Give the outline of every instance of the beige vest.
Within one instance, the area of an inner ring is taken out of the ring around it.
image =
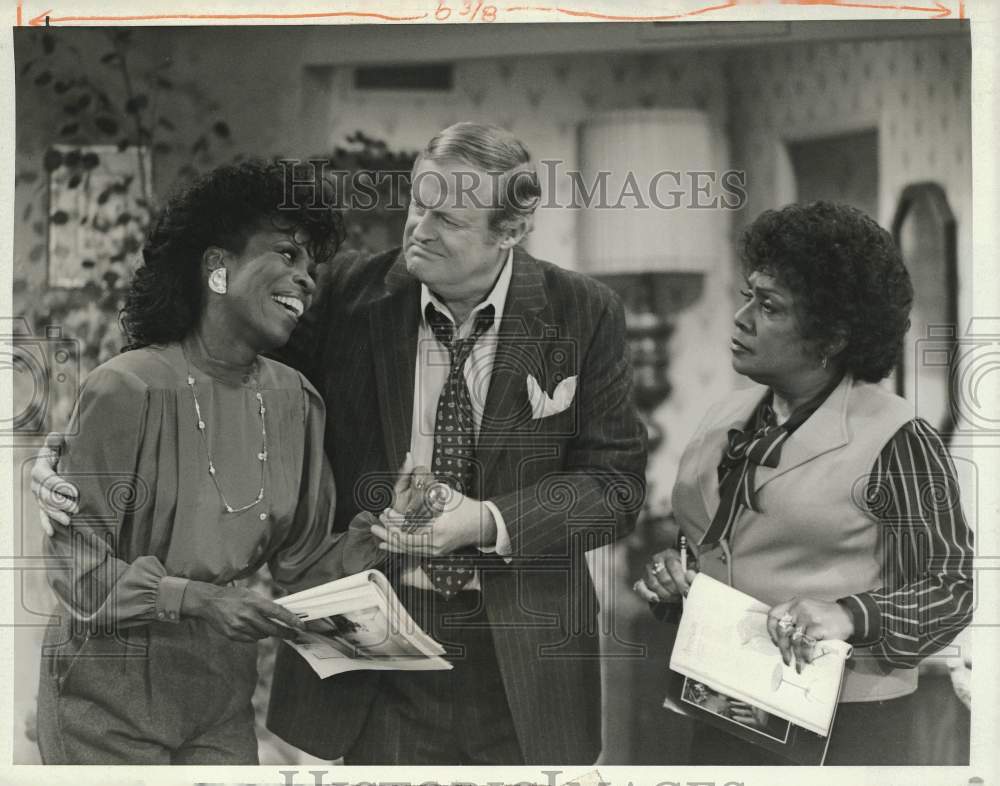
[[[771,605],[799,596],[831,600],[882,586],[880,522],[866,510],[865,493],[870,472],[884,446],[915,414],[906,401],[873,384],[857,382],[847,376],[820,407],[784,444],[778,468],[758,467],[754,481],[760,513],[743,509],[726,541],[699,553],[699,570]],[[683,454],[673,494],[673,511],[690,544],[697,544],[719,505],[717,470],[731,428],[743,428],[767,391],[762,386],[733,394],[709,412]],[[840,701],[869,701],[893,698],[913,692],[917,685],[917,669],[891,670],[875,661],[864,648],[857,648],[849,662]]]

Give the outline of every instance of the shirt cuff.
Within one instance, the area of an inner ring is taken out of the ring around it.
[[[853,645],[863,647],[874,645],[882,639],[881,611],[869,593],[858,593],[838,600],[837,602],[845,608],[852,617],[854,628],[854,632],[848,641]]]
[[[190,579],[168,576],[162,576],[158,588],[156,602],[156,617],[158,621],[176,623],[180,621],[180,611],[184,593]]]
[[[492,502],[487,500],[482,502],[492,514],[496,526],[497,534],[497,538],[494,546],[483,546],[478,549],[484,553],[495,553],[500,556],[508,563],[512,561],[513,550],[505,521],[498,507]]]

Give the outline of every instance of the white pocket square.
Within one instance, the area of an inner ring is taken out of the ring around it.
[[[577,386],[577,375],[562,380],[557,386],[551,398],[547,395],[533,375],[527,375],[527,390],[532,409],[532,419],[536,420],[560,413],[568,408],[574,399]]]

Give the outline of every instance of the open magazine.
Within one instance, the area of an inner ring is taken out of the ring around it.
[[[306,622],[306,628],[297,638],[286,642],[298,652],[321,678],[353,670],[443,670],[453,668],[442,656],[444,648],[417,626],[398,599],[385,576],[377,570],[369,570],[314,587],[276,600]]]
[[[845,666],[853,648],[844,641],[824,640],[817,642],[813,660],[798,674],[794,665],[786,666],[766,630],[769,606],[702,573],[693,582],[685,603],[670,661],[670,669],[678,674],[664,706],[700,719],[802,764],[822,764],[840,693]]]

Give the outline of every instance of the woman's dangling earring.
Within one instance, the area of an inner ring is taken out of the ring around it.
[[[828,359],[827,355],[824,354],[821,358],[821,367],[826,370],[828,363]]]
[[[218,294],[226,294],[228,288],[227,283],[227,271],[223,266],[212,271],[209,277],[208,282],[209,288],[214,292]]]

